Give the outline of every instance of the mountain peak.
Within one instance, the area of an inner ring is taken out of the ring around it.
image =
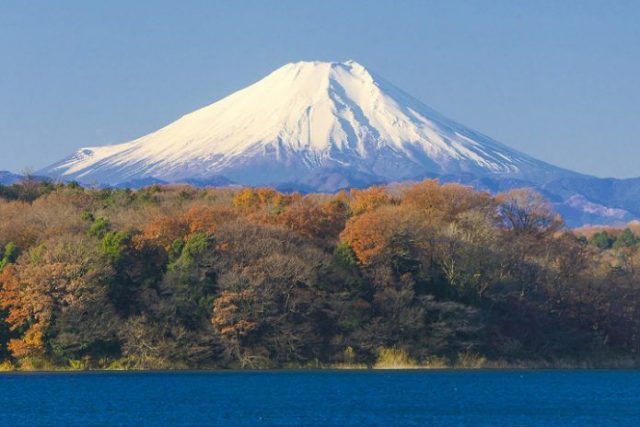
[[[286,76],[293,77],[302,75],[311,76],[316,79],[325,78],[329,78],[333,76],[338,72],[349,73],[353,75],[372,75],[366,67],[353,60],[342,61],[344,62],[324,61],[301,61],[289,63],[277,69],[266,77],[277,76],[281,77]]]
[[[356,61],[351,59],[349,59],[345,61],[332,61],[310,60],[312,61],[303,60],[286,64],[279,68],[280,69],[288,67],[300,68],[303,67],[340,67],[338,66],[347,67],[355,67],[363,69],[367,68]]]
[[[342,62],[316,61],[302,61],[289,63],[277,69],[267,77],[274,76],[282,77],[287,75],[290,77],[297,78],[301,76],[305,76],[313,78],[317,84],[323,79],[327,79],[336,78],[338,73],[350,74],[352,76],[358,76],[362,78],[367,78],[370,82],[374,81],[372,73],[364,66],[353,60],[349,60]]]

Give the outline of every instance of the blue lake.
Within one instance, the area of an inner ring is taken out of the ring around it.
[[[300,371],[273,372],[88,373],[0,374],[0,426],[29,425],[124,425],[147,426],[169,425],[266,426],[531,426],[567,425],[576,426],[640,426],[640,372],[634,371]]]

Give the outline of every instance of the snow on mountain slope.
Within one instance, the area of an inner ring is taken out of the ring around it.
[[[82,149],[66,159],[43,170],[48,176],[91,184],[113,185],[152,178],[168,182],[223,177],[240,184],[259,185],[303,184],[312,189],[329,191],[359,183],[387,182],[445,173],[504,174],[528,178],[560,173],[560,169],[534,159],[447,119],[352,60],[343,63],[325,62],[301,62],[285,65],[258,82],[223,99],[189,114],[153,133],[123,144]]]

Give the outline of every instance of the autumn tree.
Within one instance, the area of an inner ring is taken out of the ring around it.
[[[112,307],[107,299],[104,284],[111,271],[104,259],[90,242],[74,236],[65,236],[34,247],[20,257],[16,263],[4,268],[2,275],[2,289],[0,293],[2,308],[8,310],[7,322],[18,336],[10,341],[9,348],[15,358],[36,358],[78,357],[95,351],[113,340],[113,331],[105,319],[112,316]]]
[[[427,180],[408,187],[404,189],[401,203],[414,211],[426,221],[432,224],[450,223],[455,221],[459,215],[473,211],[481,211],[488,215],[494,208],[494,202],[488,193],[475,192],[472,188],[457,184],[450,184],[440,185],[437,180]]]
[[[353,214],[358,215],[366,212],[370,212],[381,206],[382,206],[392,203],[392,199],[386,188],[379,186],[373,186],[366,189],[358,190],[360,189],[353,189],[350,193],[351,200],[350,205]]]
[[[333,242],[337,239],[339,234],[344,228],[348,213],[348,206],[342,201],[336,200],[320,203],[313,201],[309,198],[304,198],[300,202],[290,205],[278,218],[276,222],[283,225],[289,229],[296,232],[305,237],[321,240]]]
[[[554,212],[549,202],[538,193],[529,189],[517,189],[498,196],[500,214],[507,228],[511,229],[517,234],[548,234],[557,231],[562,225],[562,221],[558,214]]]

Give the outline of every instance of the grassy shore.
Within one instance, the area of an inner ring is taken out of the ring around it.
[[[448,358],[435,356],[423,361],[417,361],[409,357],[401,350],[391,349],[381,349],[379,356],[375,363],[369,364],[348,362],[333,364],[326,364],[315,362],[304,364],[289,364],[282,366],[247,367],[235,366],[228,367],[210,366],[196,367],[172,365],[164,363],[152,363],[138,364],[123,360],[117,360],[109,363],[91,364],[81,361],[71,361],[66,365],[56,365],[46,362],[34,360],[24,360],[17,362],[6,361],[0,362],[0,372],[71,372],[94,371],[152,371],[161,370],[174,371],[197,370],[296,370],[451,370],[494,370],[567,369],[640,369],[640,360],[627,357],[605,357],[601,356],[581,359],[523,360],[510,361],[502,360],[490,360],[478,354],[462,353],[453,358]]]

